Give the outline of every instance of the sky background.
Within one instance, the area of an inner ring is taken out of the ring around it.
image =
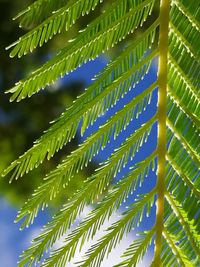
[[[48,221],[49,215],[47,211],[40,213],[33,226],[20,232],[19,229],[19,224],[13,224],[17,213],[17,209],[10,205],[3,197],[0,201],[0,210],[1,214],[0,219],[0,266],[9,267],[15,267],[19,255],[22,250],[28,247],[32,238],[38,234],[42,225]],[[97,162],[103,162],[114,150],[118,146],[137,128],[155,113],[156,109],[157,96],[157,92],[155,91],[153,99],[147,109],[137,120],[132,121],[125,131],[119,135],[116,141],[112,140],[108,146],[93,159]],[[149,86],[156,79],[156,62],[151,68],[149,72],[139,86],[137,86],[130,91],[123,99],[119,101],[115,107],[111,109],[91,127],[86,131],[83,137],[79,137],[81,143],[88,136],[112,115],[135,96]],[[55,90],[62,84],[68,84],[78,80],[83,81],[87,87],[91,82],[91,78],[101,70],[107,63],[105,57],[101,57],[93,61],[83,65],[74,72],[57,81],[54,88]],[[120,174],[116,179],[124,175],[129,169],[135,161],[138,161],[150,154],[156,146],[156,125],[155,125],[148,141],[134,159],[134,161],[130,161],[128,165],[124,168]],[[119,256],[125,247],[127,247],[135,237],[135,233],[131,233],[125,238],[117,249],[110,255],[109,259],[102,264],[103,267],[108,267],[120,260],[118,256]],[[149,176],[144,183],[142,189],[138,188],[137,192],[129,198],[122,209],[128,204],[135,198],[136,194],[149,191],[155,184],[155,173],[151,172]],[[155,215],[155,208],[153,208],[153,212],[149,219],[145,220],[141,225],[141,230],[150,228],[154,221]],[[144,262],[137,266],[148,266],[147,263],[150,262],[152,248]],[[111,221],[118,219],[118,213],[112,216]],[[76,255],[75,261],[78,259],[80,255]],[[74,266],[74,264],[68,265],[69,267]],[[56,245],[59,246],[63,241]],[[85,246],[89,247],[90,243]],[[26,180],[26,177],[21,178]]]

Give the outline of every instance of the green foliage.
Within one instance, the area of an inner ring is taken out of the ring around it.
[[[8,49],[15,45],[15,47],[10,55],[13,57],[17,54],[20,57],[30,51],[32,52],[37,46],[41,46],[45,43],[55,35],[61,32],[64,27],[66,31],[73,25],[80,16],[90,12],[90,10],[95,8],[99,1],[100,0],[88,1],[81,1],[71,1],[65,6],[58,10],[50,17],[37,27],[32,30],[25,35],[16,42],[10,46],[9,45]],[[33,8],[31,9],[33,10],[31,16],[34,16],[34,14],[37,10],[44,14],[46,11],[46,3],[44,6],[45,12],[41,10],[41,6]],[[49,1],[52,2],[52,7],[50,4],[50,11],[55,9],[55,7],[61,5],[59,1],[57,5],[55,2]],[[28,20],[31,14],[26,14]]]
[[[157,169],[157,184],[151,191],[137,197],[118,221],[109,226],[103,237],[87,251],[84,257],[77,266],[101,266],[101,262],[121,240],[124,235],[137,227],[148,216],[156,201],[157,211],[155,224],[132,243],[122,256],[122,261],[118,266],[136,266],[146,253],[150,245],[154,243],[155,253],[151,266],[200,266],[200,214],[199,210],[200,196],[199,168],[200,164],[200,118],[199,82],[200,64],[199,44],[200,36],[200,8],[198,1],[180,0],[162,0],[156,17],[157,1],[151,0],[116,0],[108,7],[55,56],[7,91],[12,94],[11,99],[19,101],[34,94],[86,62],[95,58],[119,43],[124,44],[124,48],[99,74],[95,76],[94,81],[50,127],[34,144],[31,148],[4,170],[3,175],[11,174],[10,181],[17,179],[42,164],[45,159],[49,159],[68,142],[73,139],[81,125],[81,134],[110,108],[116,104],[130,90],[144,78],[155,58],[159,59],[158,79],[112,116],[44,178],[43,182],[19,211],[16,221],[23,219],[22,228],[34,222],[39,210],[46,207],[64,191],[68,189],[76,174],[87,166],[98,152],[103,149],[127,127],[132,120],[136,120],[144,111],[151,100],[156,88],[158,88],[158,112],[137,128],[84,183],[79,185],[78,190],[66,202],[60,210],[44,228],[39,236],[33,240],[33,244],[22,254],[18,266],[30,266],[41,261],[46,251],[51,250],[50,255],[41,264],[46,267],[54,266],[64,267],[68,261],[72,261],[77,249],[81,249],[87,240],[93,239],[97,232],[126,199],[129,195],[135,192],[137,187],[142,185],[151,170]],[[20,57],[42,45],[63,29],[67,30],[82,16],[103,5],[102,1],[95,0],[91,1],[73,0],[69,1],[37,0],[17,16],[21,26],[33,28],[12,45],[11,58],[17,55]],[[127,165],[129,158],[133,159],[148,140],[149,134],[156,123],[158,127],[157,148],[147,157],[133,166],[132,170],[113,186],[114,177]],[[81,214],[85,207],[95,203],[92,211],[85,218],[67,237],[62,247],[56,250],[52,249],[54,245],[67,231]],[[128,43],[121,41],[129,36],[134,36]],[[137,35],[139,28],[145,29]],[[160,129],[165,130],[159,134]]]
[[[140,259],[144,257],[144,255],[146,252],[148,247],[151,243],[153,239],[153,237],[155,230],[153,227],[150,231],[142,233],[140,238],[136,239],[124,253],[122,257],[126,257],[127,259],[123,261],[118,265],[116,265],[116,267],[125,266],[130,266],[128,267],[135,266],[136,266]]]
[[[1,153],[0,168],[0,173],[15,159],[28,148],[30,148],[35,138],[40,136],[42,131],[49,127],[49,121],[51,121],[72,104],[73,100],[83,91],[85,85],[82,79],[78,81],[71,81],[66,84],[56,85],[52,85],[40,95],[40,99],[32,98],[27,101],[22,101],[18,103],[9,104],[9,95],[2,92],[0,100],[0,149]],[[6,198],[6,200],[19,207],[24,203],[36,187],[40,185],[45,174],[51,170],[68,154],[78,146],[79,139],[77,136],[49,161],[47,161],[38,168],[28,173],[26,179],[14,180],[10,185],[6,179],[0,179],[0,192],[1,196]],[[43,62],[44,58],[60,47],[66,44],[66,37],[64,31],[55,38],[44,46],[34,51],[34,53],[29,55],[29,60],[25,57],[19,60],[16,58],[11,59],[8,57],[9,51],[5,51],[1,56],[0,66],[1,80],[0,78],[1,88],[9,88],[16,80],[25,75]],[[18,25],[17,20],[13,22],[11,19],[21,8],[26,6],[32,0],[20,0],[20,2],[14,2],[11,0],[0,0],[0,7],[1,12],[0,23],[1,40],[0,47],[1,51],[4,51],[6,46],[18,38],[23,31]],[[97,166],[97,163],[93,162],[75,177],[77,178],[72,180],[67,190],[62,190],[63,194],[52,202],[50,207],[57,205],[77,190],[77,185],[80,185],[94,170]],[[89,22],[89,15],[83,19],[78,21],[67,34],[67,40],[72,38],[76,28],[81,28]],[[96,16],[100,12],[97,7],[97,11],[92,13]]]

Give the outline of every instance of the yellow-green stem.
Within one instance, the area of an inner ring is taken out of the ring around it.
[[[159,45],[159,55],[158,78],[158,144],[157,148],[158,154],[157,190],[157,200],[156,207],[157,205],[156,218],[156,229],[155,252],[153,266],[157,267],[161,267],[161,260],[162,238],[162,234],[164,226],[164,203],[165,181],[165,174],[166,152],[166,131],[167,97],[167,72],[168,50],[168,36],[169,20],[170,0],[160,0],[160,22]]]

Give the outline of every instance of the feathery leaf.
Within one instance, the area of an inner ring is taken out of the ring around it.
[[[151,243],[155,232],[155,228],[152,228],[152,229],[146,232],[140,234],[140,238],[136,239],[128,248],[124,253],[122,256],[123,258],[127,258],[121,262],[119,262],[121,263],[114,266],[116,267],[124,266],[129,267],[136,267],[138,263],[144,256],[146,252],[148,247]]]
[[[115,185],[114,188],[109,190],[104,199],[84,220],[66,239],[66,244],[60,249],[54,251],[49,259],[45,260],[43,264],[45,266],[52,265],[59,260],[64,265],[66,261],[70,261],[73,257],[78,245],[81,247],[83,246],[85,241],[94,236],[105,220],[110,218],[114,210],[118,209],[121,204],[128,196],[128,195],[134,191],[137,184],[142,184],[145,176],[148,175],[149,169],[155,165],[155,159],[156,151],[145,160],[145,161],[141,163],[133,170],[126,176]],[[54,235],[51,243],[46,241],[50,239],[50,231],[56,231],[53,229],[51,229],[51,224],[45,227],[43,232],[40,236],[33,240],[33,246],[23,253],[21,257],[21,261],[23,264],[28,262],[29,260],[32,262],[36,262],[40,259],[43,254],[43,252],[55,242]],[[57,238],[59,238],[60,232],[57,234]],[[30,258],[34,254],[34,259]]]
[[[118,99],[124,95],[133,86],[140,81],[149,69],[150,62],[156,54],[152,53],[146,58],[142,59],[145,52],[152,44],[154,40],[156,28],[158,24],[157,20],[141,37],[141,38],[132,44],[113,62],[108,65],[103,72],[99,75],[97,80],[89,87],[81,97],[76,100],[70,108],[65,111],[43,135],[40,139],[35,142],[34,146],[10,165],[3,173],[4,177],[14,169],[11,180],[16,179],[33,169],[43,162],[46,156],[49,159],[53,156],[55,152],[62,148],[64,144],[71,140],[76,134],[80,121],[84,119],[84,124],[82,124],[82,133],[84,133],[85,128],[91,124],[101,115],[105,113],[108,108],[116,103]],[[88,114],[93,114],[88,121]],[[133,76],[131,70],[136,72]]]
[[[19,58],[26,54],[30,51],[31,53],[37,46],[41,46],[40,47],[55,35],[60,32],[64,29],[67,31],[76,21],[81,15],[83,16],[87,13],[94,9],[98,3],[104,0],[81,0],[77,1],[73,0],[68,2],[68,4],[64,6],[60,9],[55,12],[52,16],[48,18],[38,26],[28,33],[21,37],[17,41],[10,45],[7,49],[14,47],[11,53],[10,52],[10,57],[14,57],[17,54]]]
[[[34,72],[26,79],[19,82],[11,89],[6,92],[12,93],[11,101],[15,100],[19,101],[24,98],[32,95],[47,85],[51,84],[61,76],[75,69],[86,61],[96,58],[103,51],[107,50],[120,41],[136,28],[142,25],[152,11],[154,1],[147,0],[135,6],[135,1],[131,0],[129,1],[130,5],[128,8],[125,0],[119,0],[107,12],[103,14],[87,27],[85,31],[79,35],[77,39],[66,47],[62,49],[60,53]]]
[[[64,221],[67,226],[71,225],[74,219],[74,216],[78,216],[82,209],[87,204],[89,200],[92,201],[98,197],[106,188],[109,184],[109,183],[117,174],[127,164],[129,157],[133,157],[148,137],[154,123],[157,117],[155,116],[145,124],[134,133],[122,144],[120,148],[116,149],[110,158],[90,177],[88,179],[86,184],[82,190],[78,191],[73,200],[63,208],[63,212],[61,212],[61,219],[57,220],[58,226]],[[19,212],[17,217],[16,222],[20,220],[25,217],[21,227],[29,226],[37,215],[40,207],[45,208],[43,207],[47,206],[50,199],[55,196],[58,191],[57,187],[66,185],[66,182],[61,175],[57,180],[53,179],[48,179],[46,184],[44,183],[38,188],[32,196],[25,204]],[[69,216],[67,220],[65,219]],[[48,190],[47,192],[46,187]]]

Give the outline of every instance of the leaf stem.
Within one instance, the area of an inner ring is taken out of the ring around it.
[[[156,230],[155,249],[155,253],[154,257],[153,266],[158,267],[162,266],[161,263],[162,236],[164,226],[164,203],[165,181],[165,174],[166,152],[166,138],[167,100],[167,72],[168,50],[168,40],[169,22],[170,0],[160,0],[160,22],[159,45],[159,56],[158,79],[158,144],[157,149],[158,153],[157,188],[157,200],[156,207],[157,205],[156,219]]]

